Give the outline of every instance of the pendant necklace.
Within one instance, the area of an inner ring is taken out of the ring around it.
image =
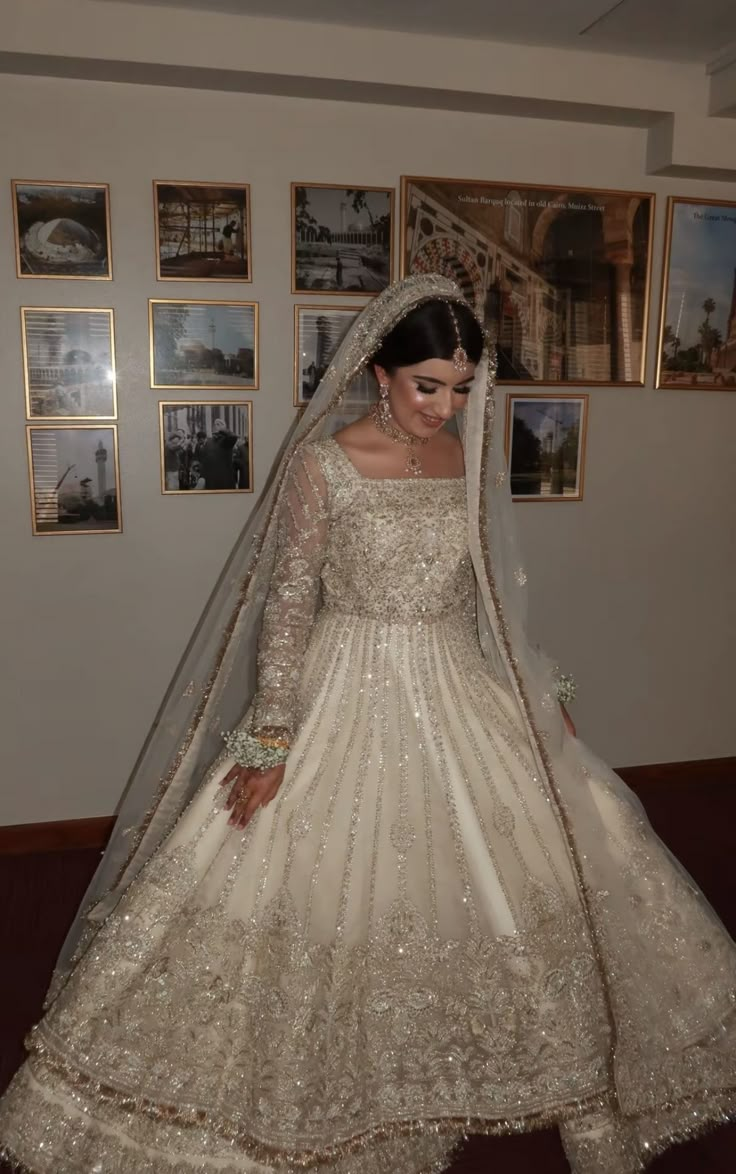
[[[389,406],[386,398],[382,398],[380,402],[372,404],[369,410],[369,414],[378,430],[395,442],[406,446],[407,452],[405,471],[414,476],[421,476],[423,471],[419,456],[413,451],[416,446],[428,444],[429,437],[418,437],[406,432],[395,424],[391,419]]]

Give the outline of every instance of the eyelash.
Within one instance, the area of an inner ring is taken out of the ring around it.
[[[432,395],[438,390],[437,387],[430,387],[422,386],[417,383],[416,386],[419,392],[426,395]],[[471,389],[470,387],[457,387],[454,389],[457,394],[468,395]]]

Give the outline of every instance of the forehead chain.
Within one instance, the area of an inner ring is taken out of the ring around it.
[[[468,365],[468,355],[462,344],[462,340],[458,320],[453,306],[448,302],[448,307],[455,333],[456,341],[457,345],[452,356],[452,362],[455,369],[462,372]]]

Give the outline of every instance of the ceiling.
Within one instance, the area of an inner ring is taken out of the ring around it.
[[[736,46],[736,0],[639,0],[446,0],[320,0],[214,0],[126,0],[141,5],[238,14],[458,37],[480,38],[495,41],[578,49],[707,64]]]

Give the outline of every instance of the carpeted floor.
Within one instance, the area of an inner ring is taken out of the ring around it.
[[[5,945],[0,973],[0,1088],[4,1087],[23,1055],[22,1042],[25,1031],[38,1018],[49,975],[66,930],[97,861],[97,851],[52,851],[36,854],[0,855],[0,939]],[[732,865],[732,840],[736,817],[736,780],[713,783],[672,784],[659,782],[638,790],[655,828],[699,883],[736,937],[736,870]],[[568,1169],[556,1132],[542,1132],[516,1138],[470,1139],[452,1169],[452,1174],[567,1174]],[[736,1125],[717,1131],[692,1144],[674,1148],[652,1165],[652,1174],[736,1174]]]

